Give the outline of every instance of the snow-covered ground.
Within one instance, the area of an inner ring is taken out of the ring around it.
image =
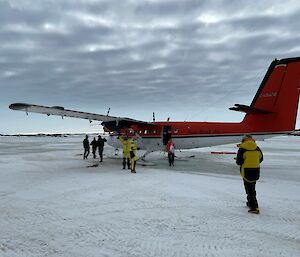
[[[300,137],[285,137],[273,138],[264,142],[257,142],[265,154],[265,160],[262,165],[261,179],[257,185],[258,199],[261,211],[261,215],[249,214],[245,205],[245,194],[239,171],[233,159],[234,155],[212,155],[210,151],[236,151],[235,145],[231,145],[177,152],[175,167],[169,167],[165,156],[161,153],[154,153],[149,156],[150,166],[137,166],[137,175],[121,169],[121,160],[113,156],[113,149],[106,145],[104,162],[95,167],[98,162],[92,159],[82,160],[82,137],[48,138],[0,137],[0,257],[32,257],[53,256],[76,257],[128,256],[145,257],[192,256],[253,257],[257,256],[268,257],[300,257]]]

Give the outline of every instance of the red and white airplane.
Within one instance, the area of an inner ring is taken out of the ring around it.
[[[70,117],[83,119],[101,121],[104,131],[109,132],[109,135],[107,143],[116,148],[122,147],[116,136],[130,130],[137,135],[137,144],[138,148],[146,150],[146,153],[163,150],[171,137],[178,149],[186,149],[211,146],[238,142],[243,134],[251,134],[258,140],[272,137],[277,135],[289,133],[295,130],[295,127],[298,105],[300,86],[300,57],[288,58],[279,60],[275,59],[271,64],[250,106],[238,104],[228,109],[246,113],[244,119],[239,123],[203,122],[175,122],[167,121],[161,122],[157,121],[149,122],[132,119],[124,117],[116,117],[91,113],[68,110],[63,107],[57,106],[50,107],[30,104],[18,103],[10,104],[9,109],[51,115],[55,115],[63,117]]]

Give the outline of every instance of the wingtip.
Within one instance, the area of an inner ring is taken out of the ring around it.
[[[25,109],[30,106],[29,104],[21,103],[12,103],[14,104],[10,104],[9,107],[11,110],[21,110]]]

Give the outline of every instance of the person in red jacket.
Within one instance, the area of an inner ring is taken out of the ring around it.
[[[170,138],[166,146],[166,151],[168,154],[169,167],[170,166],[174,166],[175,152],[175,145]]]

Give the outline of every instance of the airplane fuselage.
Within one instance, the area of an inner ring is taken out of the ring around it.
[[[242,136],[246,133],[251,133],[257,140],[261,140],[281,134],[285,134],[282,131],[277,133],[276,131],[272,132],[266,130],[266,132],[260,131],[255,131],[241,123],[203,122],[156,122],[150,126],[133,127],[134,132],[135,130],[137,141],[137,147],[147,151],[158,151],[165,150],[165,146],[171,137],[177,149],[190,149],[200,147],[205,147],[223,144],[235,143],[240,141]],[[112,133],[108,138],[108,142],[107,143],[116,148],[120,148],[121,145],[118,139],[118,136]]]

